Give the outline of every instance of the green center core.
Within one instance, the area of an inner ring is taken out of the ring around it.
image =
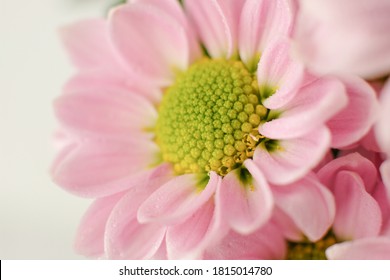
[[[262,137],[258,132],[258,126],[268,111],[261,104],[256,77],[249,72],[241,61],[204,58],[191,66],[186,72],[179,74],[175,83],[167,89],[159,108],[159,115],[156,126],[156,141],[160,148],[164,161],[172,163],[177,174],[192,173],[198,173],[214,171],[223,176],[233,169],[239,167],[245,159],[252,157],[255,149]]]
[[[297,242],[288,242],[288,250],[287,259],[294,260],[326,260],[325,252],[327,248],[337,243],[335,235],[330,231],[325,237],[318,241],[314,243],[309,241]]]

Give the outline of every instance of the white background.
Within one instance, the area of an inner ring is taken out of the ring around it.
[[[71,65],[58,37],[57,29],[64,24],[89,17],[104,16],[108,6],[116,0],[0,0],[0,259],[78,259],[82,257],[75,254],[72,247],[75,232],[81,217],[91,201],[70,195],[53,183],[50,178],[49,169],[55,153],[52,136],[57,124],[51,105],[53,101],[61,92],[61,87],[75,71]]]

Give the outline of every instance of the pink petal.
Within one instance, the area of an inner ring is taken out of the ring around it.
[[[165,1],[157,0],[133,0],[132,2],[140,3],[148,6],[152,6],[156,8],[161,9],[162,12],[170,15],[172,19],[176,20],[185,30],[188,38],[189,43],[190,55],[190,61],[192,62],[201,57],[201,52],[200,45],[197,40],[193,27],[189,24],[188,20],[182,8],[177,0],[163,0]]]
[[[91,137],[122,139],[130,139],[136,137],[137,133],[141,137],[147,137],[146,130],[154,126],[157,118],[157,113],[154,107],[146,100],[142,97],[122,90],[118,90],[101,87],[103,88],[92,90],[86,90],[65,94],[59,97],[54,104],[56,116],[62,123],[66,127],[80,135]]]
[[[278,118],[265,123],[259,128],[259,132],[266,137],[274,139],[289,139],[301,136],[316,128],[321,125],[332,117],[347,105],[348,100],[343,86],[338,80],[330,78],[321,78],[302,88],[299,91],[291,101],[282,108],[278,109],[282,112]]]
[[[274,41],[289,36],[292,27],[293,15],[291,1],[285,0],[247,0],[242,10],[240,24],[239,43],[240,57],[245,64],[251,69],[256,69],[259,57],[265,49],[268,46]]]
[[[102,88],[111,90],[112,91],[127,91],[133,94],[139,95],[147,99],[154,104],[160,103],[162,96],[162,92],[157,86],[153,86],[144,79],[144,81],[141,77],[132,75],[128,73],[124,73],[115,71],[110,71],[107,69],[93,69],[95,70],[82,71],[70,79],[65,86],[63,93],[69,93],[83,91],[89,91],[94,90],[101,91]]]
[[[191,216],[182,223],[168,228],[166,240],[169,259],[198,259],[202,257],[204,250],[223,237],[227,232],[227,228],[223,226],[218,218],[220,215],[212,199],[204,204]]]
[[[390,157],[390,131],[389,127],[390,111],[390,80],[388,80],[383,89],[381,93],[380,100],[380,116],[375,128],[378,143],[383,151],[387,153]]]
[[[247,260],[251,259],[255,260],[264,259],[274,259],[276,260],[285,258],[286,254],[286,244],[282,234],[281,234],[280,229],[271,223],[269,223],[250,235],[242,235],[232,231],[221,242],[209,247],[204,257],[206,259],[210,259],[219,260],[223,259],[238,260]]]
[[[196,28],[200,38],[204,44],[209,54],[214,58],[229,58],[237,52],[238,28],[240,15],[244,0],[213,0],[209,1],[187,0],[184,2],[185,8],[193,22]]]
[[[296,94],[304,78],[304,69],[302,64],[292,59],[290,53],[290,42],[283,40],[268,45],[268,46],[264,51],[258,66],[257,75],[258,83],[260,87],[260,95],[264,89],[276,89],[275,93],[269,97],[267,95],[262,97],[266,99],[263,102],[264,106],[270,109],[276,109],[280,108],[290,101]]]
[[[51,171],[53,179],[56,183],[63,187],[67,190],[77,195],[89,197],[102,197],[122,191],[133,186],[135,178],[141,175],[149,169],[151,165],[156,163],[158,150],[154,143],[145,141],[137,141],[133,140],[124,142],[99,142],[85,141],[74,147],[65,154],[59,154],[60,160],[56,160]]]
[[[173,18],[167,13],[156,7],[137,2],[127,5],[123,5],[117,8],[111,13],[109,21],[110,33],[113,43],[123,58],[133,70],[147,76],[152,83],[162,85],[160,86],[169,85],[172,81],[176,71],[186,70],[189,62],[189,49],[187,37],[184,28]]]
[[[328,259],[337,260],[390,260],[390,238],[382,237],[377,237],[375,238],[368,238],[345,242],[331,246],[326,251],[326,255]]]
[[[255,152],[253,160],[258,167],[263,173],[268,181],[274,184],[288,184],[301,178],[320,162],[329,147],[330,141],[330,134],[326,127],[321,127],[302,137],[294,139],[284,140],[277,141],[277,147],[267,150],[267,144],[259,145]]]
[[[348,77],[346,76],[341,79],[346,87],[346,91],[348,95],[348,105],[328,122],[327,125],[331,131],[332,135],[332,147],[337,148],[348,146],[360,140],[369,130],[373,124],[376,118],[376,113],[378,110],[378,105],[375,92],[370,86],[370,85],[363,80],[357,77]]]
[[[221,179],[216,173],[212,172],[210,175],[210,179],[206,187],[202,190],[200,190],[198,185],[199,177],[193,174],[180,175],[165,184],[150,196],[140,207],[138,214],[138,219],[141,223],[156,222],[167,224],[171,224],[181,222],[190,216],[210,198],[214,193]]]
[[[286,213],[310,240],[314,242],[324,236],[331,226],[334,220],[336,209],[334,199],[330,191],[324,186],[313,176],[307,176],[303,179],[288,186],[276,186],[272,189],[275,199],[276,205]]]
[[[130,189],[122,199],[116,205],[111,214],[107,223],[105,241],[107,254],[110,259],[147,259],[153,256],[159,248],[165,235],[166,228],[159,224],[152,223],[144,224],[140,224],[137,219],[137,212],[139,207],[151,194],[168,180],[167,176],[154,174],[149,177],[142,180],[138,181],[136,187]]]
[[[90,257],[101,257],[105,254],[104,245],[104,236],[106,225],[108,218],[116,204],[121,199],[124,194],[122,193],[111,196],[95,200],[84,215],[77,231],[75,243],[75,248],[78,253]]]
[[[378,204],[373,197],[366,192],[363,181],[356,173],[349,171],[342,171],[337,174],[334,187],[334,193],[336,201],[337,212],[333,228],[334,232],[339,239],[344,240],[348,240],[374,236],[378,234],[381,228],[382,222],[382,218],[381,211]]]
[[[231,228],[241,234],[248,234],[253,232],[269,220],[273,207],[273,201],[272,194],[266,181],[261,173],[252,161],[248,160],[245,164],[251,174],[250,182],[244,182],[240,181],[240,172],[245,172],[238,168],[235,172],[231,172],[223,178],[220,190],[218,193],[221,204],[221,211],[230,224]]]
[[[317,1],[301,0],[297,22],[295,36],[300,53],[304,60],[314,71],[322,73],[346,73],[355,74],[370,79],[387,75],[390,71],[390,40],[385,35],[390,28],[390,2],[386,0],[375,0],[371,1],[361,0],[321,0]]]
[[[363,157],[357,153],[353,153],[342,157],[337,158],[330,162],[325,166],[318,172],[318,176],[323,184],[327,186],[331,191],[334,191],[335,182],[336,176],[341,170],[350,171],[354,172],[359,175],[362,179],[367,192],[371,193],[375,185],[377,178],[377,172],[375,167],[372,162]]]
[[[62,40],[70,55],[72,61],[79,69],[90,69],[103,68],[118,71],[122,70],[118,58],[116,57],[114,49],[112,48],[108,34],[108,27],[106,21],[102,19],[95,19],[93,20],[86,20],[67,26],[61,28],[60,33]]]
[[[161,244],[160,246],[156,252],[150,259],[153,260],[167,260],[167,251],[165,239],[164,239]]]
[[[275,205],[274,210],[272,217],[272,221],[276,224],[280,231],[286,239],[292,241],[296,241],[298,242],[304,240],[306,238],[302,232],[289,215],[282,210],[277,206],[276,207]]]

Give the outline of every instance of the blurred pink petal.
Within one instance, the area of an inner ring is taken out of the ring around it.
[[[334,199],[332,195],[325,186],[322,185],[314,176],[310,175],[301,180],[286,186],[276,186],[272,188],[274,195],[276,205],[285,212],[311,241],[316,241],[325,235],[330,228],[334,220],[336,209]]]
[[[178,22],[178,24],[185,29],[189,44],[190,56],[190,61],[192,62],[201,57],[201,50],[194,31],[192,26],[189,22],[182,8],[177,0],[134,0],[131,2],[140,2],[146,6],[161,9],[161,12],[165,13],[171,16],[171,18]]]
[[[370,85],[360,78],[351,76],[345,76],[340,79],[346,87],[346,91],[348,96],[348,105],[340,112],[329,121],[328,120],[327,125],[331,131],[332,135],[332,147],[339,148],[350,145],[360,140],[369,131],[377,117],[378,105],[375,92],[370,86]]]
[[[327,128],[321,127],[299,138],[277,141],[277,147],[273,150],[268,151],[266,147],[260,146],[256,149],[253,160],[258,167],[263,173],[268,181],[274,184],[289,184],[301,178],[320,162],[329,147],[330,141],[330,134]]]
[[[122,142],[98,142],[86,141],[71,149],[65,154],[60,154],[59,159],[54,162],[52,169],[52,176],[54,181],[67,190],[80,196],[95,197],[100,197],[105,196],[119,192],[129,188],[134,185],[134,179],[144,174],[150,165],[156,162],[157,147],[151,142],[133,140]]]
[[[105,69],[95,69],[91,70],[86,70],[78,73],[67,82],[63,90],[63,94],[82,91],[102,91],[102,88],[111,91],[126,91],[130,94],[136,94],[141,96],[153,103],[161,102],[162,94],[160,89],[143,80],[138,77],[133,76],[129,74],[116,71],[109,71]]]
[[[105,235],[105,247],[107,254],[110,259],[147,259],[153,256],[159,248],[165,235],[166,227],[156,223],[140,224],[137,219],[137,212],[140,205],[158,188],[167,181],[167,176],[152,176],[147,180],[139,181],[136,187],[129,190],[117,204],[114,208],[108,220]]]
[[[345,242],[331,246],[326,251],[327,258],[333,260],[386,260],[390,259],[390,238],[386,237],[378,237],[376,238],[369,238],[361,239],[350,242]]]
[[[114,70],[118,71],[123,70],[119,60],[115,53],[110,41],[107,22],[103,19],[95,19],[91,20],[86,20],[63,27],[60,31],[61,38],[70,55],[72,61],[79,69],[108,69],[112,71]]]
[[[355,74],[370,79],[384,76],[390,73],[390,41],[387,35],[390,28],[390,2],[386,0],[341,0],[299,0],[300,4],[295,35],[299,52],[307,64],[318,73]]]
[[[139,207],[138,214],[138,220],[142,223],[156,222],[168,224],[177,223],[184,220],[194,213],[199,207],[208,201],[215,191],[217,186],[220,182],[220,176],[213,172],[210,175],[210,179],[206,187],[202,190],[198,190],[198,177],[194,174],[181,175],[174,178],[170,181],[162,186],[155,192]]]
[[[204,44],[212,58],[229,58],[237,52],[238,28],[241,10],[245,0],[211,0],[209,1],[185,0],[184,5],[189,17],[193,21],[200,38]]]
[[[81,254],[90,257],[101,257],[105,255],[104,244],[104,237],[106,225],[107,221],[112,210],[117,203],[122,197],[124,193],[119,193],[114,195],[99,199],[98,199],[89,207],[87,211],[84,215],[81,221],[76,235],[75,246],[76,251]]]
[[[291,1],[287,0],[247,0],[242,11],[240,23],[239,43],[240,57],[245,64],[252,70],[256,68],[260,56],[268,45],[269,45],[274,41],[289,36],[291,31],[294,15]]]

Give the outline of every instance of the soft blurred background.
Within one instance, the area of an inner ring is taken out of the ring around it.
[[[109,8],[120,0],[0,0],[0,259],[81,259],[73,250],[73,239],[79,220],[90,203],[90,200],[78,198],[65,192],[51,181],[49,174],[50,165],[55,153],[51,137],[57,126],[51,105],[53,100],[60,94],[62,86],[75,71],[70,63],[58,37],[57,29],[61,26],[79,19],[104,16]]]

